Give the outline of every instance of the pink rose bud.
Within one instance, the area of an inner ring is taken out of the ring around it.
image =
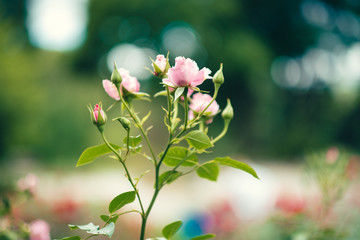
[[[188,58],[180,57],[175,58],[175,66],[169,69],[167,74],[168,78],[163,79],[163,83],[169,86],[174,88],[181,87],[195,87],[203,83],[204,79],[210,79],[212,78],[208,75],[212,72],[207,68],[201,68],[200,72],[196,62]]]
[[[50,228],[48,223],[42,220],[34,220],[30,225],[30,240],[51,240],[50,232]]]
[[[153,62],[153,67],[155,75],[159,75],[165,71],[167,63],[167,60],[164,55],[157,55],[156,58],[155,62]]]
[[[95,125],[99,127],[104,125],[106,122],[107,118],[105,113],[102,109],[101,104],[96,104],[93,110],[89,106],[90,113],[91,111],[92,120],[94,124]]]
[[[209,94],[195,93],[192,98],[191,103],[189,106],[190,110],[189,117],[191,119],[193,119],[195,114],[198,114],[204,110],[212,100],[212,98]],[[219,110],[219,106],[216,101],[213,101],[209,107],[208,107],[204,113],[205,116],[209,118],[207,122],[208,124],[212,122],[212,117],[216,115],[217,114]]]
[[[28,191],[32,194],[34,195],[36,191],[38,180],[37,176],[31,173],[27,174],[25,177],[26,178],[20,178],[17,184],[19,189],[23,191]]]

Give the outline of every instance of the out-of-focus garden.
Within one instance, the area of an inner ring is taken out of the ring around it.
[[[235,114],[228,133],[207,156],[224,155],[246,162],[257,171],[260,180],[252,179],[248,174],[223,168],[217,183],[211,182],[189,175],[163,190],[149,220],[149,234],[159,235],[161,227],[167,222],[182,219],[185,223],[177,239],[189,239],[204,232],[217,233],[217,239],[271,240],[340,239],[360,239],[360,232],[357,227],[360,222],[359,181],[360,115],[360,3],[355,0],[283,0],[277,1],[255,0],[201,0],[191,1],[155,0],[109,1],[83,0],[0,0],[0,100],[1,104],[0,133],[0,192],[2,200],[0,204],[0,239],[27,239],[27,235],[17,235],[13,232],[29,232],[29,224],[41,218],[49,224],[52,238],[61,238],[73,233],[68,229],[67,223],[85,224],[91,220],[96,224],[102,224],[99,216],[107,207],[110,200],[129,186],[120,167],[114,167],[111,159],[103,157],[90,165],[75,169],[76,161],[86,147],[102,144],[101,138],[91,122],[86,106],[101,101],[106,108],[111,105],[111,100],[103,90],[101,80],[110,78],[114,60],[118,66],[128,69],[139,81],[141,91],[153,95],[164,87],[144,66],[151,68],[150,58],[169,52],[170,65],[176,56],[184,56],[195,60],[200,68],[207,66],[214,74],[223,62],[225,81],[217,99],[221,109],[225,107],[227,98],[231,99]],[[154,126],[149,135],[157,152],[162,149],[168,138],[165,127],[155,127],[164,122],[164,112],[160,106],[167,103],[162,97],[156,97],[150,102],[134,102],[138,111],[153,112],[147,123]],[[138,238],[139,218],[129,215],[118,221],[113,239],[134,239]],[[139,176],[147,165],[135,157],[130,166]],[[216,133],[222,130],[222,117],[216,117],[209,132]],[[122,132],[109,126],[109,138],[116,139]],[[146,181],[141,185],[146,196],[151,194],[152,186]],[[17,220],[25,223],[20,230],[12,228]],[[212,92],[212,81],[205,81],[203,86]]]

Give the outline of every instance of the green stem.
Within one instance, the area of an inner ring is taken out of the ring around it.
[[[184,119],[184,126],[183,128],[175,138],[179,138],[189,127],[188,126],[188,118],[189,108],[187,95],[188,91],[188,89],[186,88],[183,94],[184,96],[184,106],[185,110],[183,111],[185,111],[184,116],[185,114]],[[189,125],[190,127],[190,124]]]
[[[170,91],[168,86],[166,86],[167,95],[168,105],[168,121],[170,129],[170,137],[172,137],[172,122],[171,117],[172,107],[172,103],[170,95]]]
[[[135,185],[132,180],[130,173],[128,170],[128,169],[121,156],[118,151],[115,150],[108,141],[105,136],[103,132],[101,132],[101,136],[102,136],[104,142],[111,151],[118,157],[119,161],[122,165],[123,166],[126,173],[127,178],[135,192],[137,196],[141,210],[142,214],[146,213],[145,212],[140,196],[137,190]]]
[[[140,130],[142,134],[145,139],[149,149],[152,155],[154,163],[156,164],[157,160],[152,147],[146,133],[145,132],[143,128],[137,115],[132,110],[120,94],[120,97],[122,102],[127,110],[134,121],[136,125]]]
[[[174,168],[170,171],[175,172],[181,165],[182,164],[196,151],[193,149],[192,149],[191,150],[190,149],[188,153]],[[163,182],[167,182],[166,181],[168,177],[166,178],[165,178]],[[158,187],[160,187],[160,190],[163,186],[164,185]],[[185,175],[186,174],[182,174],[181,176]]]
[[[230,121],[226,121],[225,119],[224,127],[222,131],[216,138],[211,141],[212,145],[213,144],[222,138],[227,133],[228,129],[228,128]]]
[[[169,101],[168,106],[168,111],[169,115],[168,116],[170,124],[171,124],[169,138],[168,143],[158,163],[155,160],[155,190],[153,196],[146,212],[143,216],[142,221],[140,237],[140,240],[144,240],[147,220],[155,202],[158,195],[161,189],[159,182],[160,168],[163,161],[168,151],[173,143],[172,140],[172,128],[175,124],[171,121],[171,114],[172,108],[171,110],[172,103],[171,105],[171,100],[167,100]],[[176,137],[178,137],[187,129],[188,115],[188,107],[187,92],[187,88],[184,92],[185,111],[184,128],[181,133]],[[172,120],[175,121],[177,117],[177,102],[174,108],[175,110],[174,115]],[[167,87],[168,99],[170,99],[170,94],[168,89]]]
[[[124,161],[125,161],[127,157],[130,152],[130,145],[129,147],[130,139],[130,129],[128,129],[127,132],[127,142],[126,143],[127,147],[127,151],[126,152]]]

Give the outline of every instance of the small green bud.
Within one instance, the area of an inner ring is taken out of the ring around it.
[[[112,82],[116,85],[120,85],[122,81],[122,78],[118,70],[115,61],[114,64],[114,69],[111,76],[111,82]]]
[[[115,118],[114,120],[118,120],[126,131],[129,131],[130,129],[131,124],[130,120],[124,117],[117,117],[119,118]]]
[[[216,85],[220,85],[224,83],[224,77],[222,69],[223,69],[223,65],[221,62],[220,67],[220,69],[214,74],[213,79],[213,83]]]
[[[233,118],[234,114],[234,112],[231,104],[230,99],[227,99],[227,104],[224,110],[223,110],[221,115],[224,120],[231,120]]]

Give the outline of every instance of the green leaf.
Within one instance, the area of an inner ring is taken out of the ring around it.
[[[182,173],[177,171],[167,171],[163,173],[159,176],[159,183],[160,185],[165,184],[169,184],[174,181],[182,175]]]
[[[206,234],[204,235],[198,236],[191,239],[192,240],[205,240],[210,239],[215,237],[217,235],[211,234]]]
[[[114,231],[115,226],[113,222],[112,222],[105,227],[101,229],[100,230],[98,225],[94,225],[91,221],[89,224],[83,225],[67,225],[69,226],[71,230],[77,229],[84,230],[88,233],[93,234],[108,235],[106,236],[111,237]]]
[[[110,216],[106,215],[101,215],[100,218],[105,222],[107,222],[110,218]]]
[[[107,235],[110,239],[113,234],[115,229],[115,225],[114,222],[110,222],[108,225],[101,229],[97,231],[97,234],[106,235]]]
[[[84,150],[80,157],[79,157],[76,167],[91,163],[92,162],[98,157],[112,152],[104,143],[103,145],[101,145],[90,147]],[[111,145],[112,147],[117,150],[121,148],[122,147],[112,144]]]
[[[67,237],[59,239],[54,239],[57,240],[81,240],[81,237],[77,236],[70,236],[72,237]]]
[[[116,223],[117,219],[118,219],[119,215],[116,215],[111,217],[107,215],[101,215],[100,217],[104,222],[108,222],[108,223],[112,222]]]
[[[185,89],[185,87],[178,87],[175,92],[174,98],[174,102],[182,95]]]
[[[199,177],[204,178],[212,181],[216,181],[219,174],[219,166],[215,163],[206,163],[202,165],[200,165],[200,166],[196,171]]]
[[[179,229],[182,225],[182,221],[178,221],[174,222],[168,225],[163,228],[162,233],[165,238],[170,239]]]
[[[219,158],[215,158],[214,161],[215,162],[220,163],[218,164],[229,166],[234,168],[239,169],[246,172],[250,174],[254,177],[258,179],[260,178],[258,176],[254,169],[247,164],[230,158],[231,157],[217,157]]]
[[[134,149],[137,148],[141,141],[141,135],[136,135],[138,136],[130,136],[129,139],[129,147]],[[125,137],[123,141],[124,141],[125,144],[127,144],[127,137]]]
[[[184,162],[181,164],[181,166],[190,167],[195,165],[198,163],[197,158],[198,157],[194,154],[188,156],[188,149],[184,147],[173,147],[169,149],[163,161],[165,165],[172,167],[176,166],[182,161]],[[184,161],[183,160],[183,159],[187,157],[188,158]]]
[[[199,150],[202,150],[213,146],[210,139],[203,131],[199,130],[196,130],[192,131],[185,136],[185,138],[190,146],[195,148]]]
[[[73,225],[69,224],[68,226],[69,226],[71,230],[77,229],[89,231],[96,231],[100,228],[99,227],[98,225],[95,225],[91,222],[85,225]]]
[[[119,195],[112,200],[109,205],[109,212],[112,213],[118,210],[124,206],[125,205],[130,203],[134,201],[135,199],[136,194],[135,191],[128,191],[130,192],[126,192]]]

